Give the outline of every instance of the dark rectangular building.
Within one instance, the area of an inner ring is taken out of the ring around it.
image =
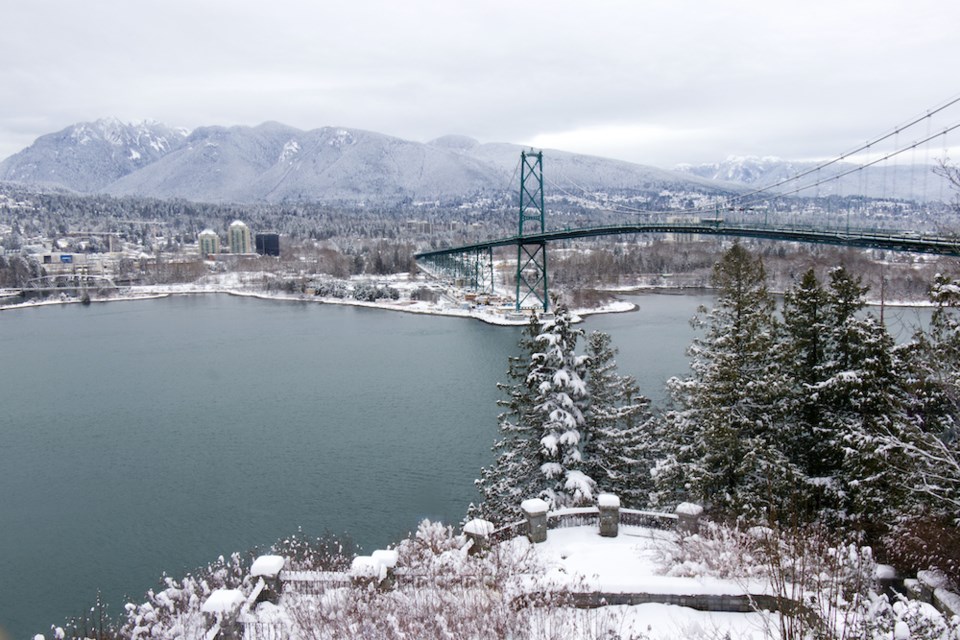
[[[275,233],[260,233],[255,235],[255,246],[256,254],[279,257],[280,251],[279,234]]]

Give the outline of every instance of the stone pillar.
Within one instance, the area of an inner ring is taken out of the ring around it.
[[[384,576],[381,581],[380,586],[382,590],[389,590],[393,588],[396,582],[395,573],[395,569],[399,556],[397,550],[376,550],[370,555],[373,560],[380,563],[384,570]]]
[[[274,555],[265,555],[257,558],[251,566],[250,575],[253,578],[263,578],[265,586],[258,599],[258,602],[267,601],[277,605],[282,588],[282,583],[280,579],[280,574],[285,565],[285,557]]]
[[[491,522],[481,519],[475,519],[466,523],[463,528],[463,533],[472,543],[468,552],[471,555],[483,554],[490,548],[490,536],[494,530],[494,526]]]
[[[676,507],[675,512],[678,517],[678,532],[684,535],[692,535],[699,532],[699,520],[704,509],[699,505],[692,503],[685,502],[680,504]]]
[[[620,501],[617,495],[604,493],[598,495],[599,525],[601,537],[618,537]]]
[[[213,591],[202,604],[200,609],[208,626],[218,623],[220,627],[220,637],[229,640],[234,640],[242,636],[239,620],[240,610],[246,599],[243,593],[238,589],[225,589],[221,588]]]
[[[537,498],[525,500],[521,504],[521,508],[526,516],[528,528],[527,536],[532,543],[538,543],[545,542],[547,538],[547,520],[548,506],[546,502]]]
[[[892,565],[882,564],[877,564],[875,570],[876,587],[879,593],[886,594],[893,600],[896,588],[901,582],[897,580],[896,571]]]
[[[360,587],[379,586],[381,582],[386,576],[386,569],[380,561],[375,559],[371,556],[358,556],[353,559],[349,573],[354,587]]]

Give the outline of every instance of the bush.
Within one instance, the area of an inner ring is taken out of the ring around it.
[[[398,300],[400,296],[399,291],[391,287],[379,287],[375,285],[367,284],[359,284],[354,286],[353,296],[357,301],[373,302],[379,299],[385,299]]]
[[[296,571],[345,571],[349,569],[351,561],[356,554],[357,546],[351,541],[328,534],[317,538],[311,538],[305,535],[300,529],[295,534],[282,538],[272,545],[270,550],[272,554],[283,556],[286,560],[285,569]]]
[[[332,281],[330,282],[320,282],[315,285],[316,296],[344,299],[347,295],[347,287],[343,282],[337,281]]]

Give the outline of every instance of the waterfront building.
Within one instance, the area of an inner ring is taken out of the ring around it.
[[[206,260],[209,256],[218,254],[220,250],[220,240],[218,235],[211,229],[206,229],[198,235],[198,244],[200,257]]]
[[[251,240],[251,235],[249,227],[240,220],[236,220],[229,226],[228,237],[230,252],[236,254],[246,254],[253,253],[253,246]]]

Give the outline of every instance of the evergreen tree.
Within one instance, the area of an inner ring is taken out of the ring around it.
[[[905,391],[907,417],[902,432],[889,435],[887,445],[896,454],[897,476],[908,491],[894,523],[884,541],[888,551],[899,566],[911,571],[935,567],[946,572],[956,584],[960,582],[960,443],[957,430],[960,413],[960,343],[960,283],[937,274],[929,298],[937,305],[927,332],[918,332],[912,343],[895,351]]]
[[[898,351],[907,393],[907,419],[904,434],[891,444],[903,453],[906,465],[903,471],[910,480],[906,483],[911,489],[912,508],[923,507],[924,511],[945,519],[960,522],[960,436],[957,429],[960,422],[960,310],[960,283],[938,274],[931,289],[930,299],[936,306],[928,331],[918,333],[911,344]]]
[[[482,498],[480,505],[470,505],[469,517],[481,517],[497,523],[507,522],[521,516],[520,503],[527,498],[536,497],[541,490],[538,483],[539,463],[539,430],[534,413],[536,390],[533,379],[529,376],[534,354],[538,352],[537,338],[542,328],[538,316],[533,315],[519,340],[520,355],[509,357],[507,373],[510,383],[497,383],[498,388],[506,397],[497,401],[504,410],[497,418],[501,437],[492,448],[496,456],[493,466],[481,470],[481,477],[475,481]]]
[[[589,400],[584,413],[590,439],[585,443],[585,472],[596,481],[600,491],[616,494],[624,507],[637,508],[647,506],[653,487],[650,471],[654,463],[655,447],[653,430],[654,420],[649,410],[650,400],[639,393],[639,387],[632,377],[618,375],[615,357],[617,352],[608,333],[593,332],[586,338],[586,378]]]
[[[872,315],[862,315],[867,288],[842,267],[831,271],[827,299],[827,330],[821,380],[815,388],[821,408],[821,432],[829,463],[835,473],[841,514],[848,516],[870,530],[879,526],[901,502],[902,490],[899,480],[893,477],[894,451],[888,444],[888,438],[903,429],[904,417],[900,388],[893,358],[893,341],[882,324]]]
[[[541,351],[533,355],[531,370],[527,377],[535,382],[537,391],[534,410],[541,432],[540,441],[541,471],[545,485],[539,496],[554,507],[577,506],[592,503],[597,483],[584,473],[583,445],[587,441],[583,411],[588,397],[584,380],[586,357],[575,354],[578,340],[584,335],[582,330],[573,328],[571,315],[565,305],[556,304],[553,319],[545,322],[536,340]]]
[[[483,498],[483,504],[470,510],[472,514],[497,522],[502,522],[520,515],[519,505],[526,498],[540,497],[554,508],[592,504],[597,484],[585,471],[583,447],[588,440],[584,412],[588,395],[584,377],[587,357],[576,355],[576,347],[583,330],[573,328],[570,312],[565,305],[556,303],[553,319],[533,319],[521,339],[521,355],[510,359],[508,374],[513,383],[498,385],[507,397],[499,402],[506,410],[498,417],[502,438],[493,447],[497,456],[493,466],[483,470],[477,484]]]
[[[779,327],[774,315],[774,302],[767,289],[763,262],[736,244],[722,256],[714,269],[713,282],[718,291],[717,303],[705,318],[706,336],[696,340],[690,350],[692,375],[684,379],[672,379],[668,384],[675,410],[667,413],[666,433],[671,437],[666,456],[655,471],[660,497],[666,500],[693,499],[722,510],[741,513],[768,508],[785,493],[795,472],[778,445],[776,436],[783,409],[776,403],[784,389],[774,353]]]
[[[796,287],[784,294],[783,313],[784,332],[782,345],[778,352],[782,359],[782,368],[789,381],[788,386],[789,440],[784,450],[790,458],[800,465],[808,476],[820,476],[828,465],[829,452],[824,450],[822,434],[820,430],[822,408],[814,389],[821,380],[823,365],[826,334],[826,293],[811,269],[804,273]]]

